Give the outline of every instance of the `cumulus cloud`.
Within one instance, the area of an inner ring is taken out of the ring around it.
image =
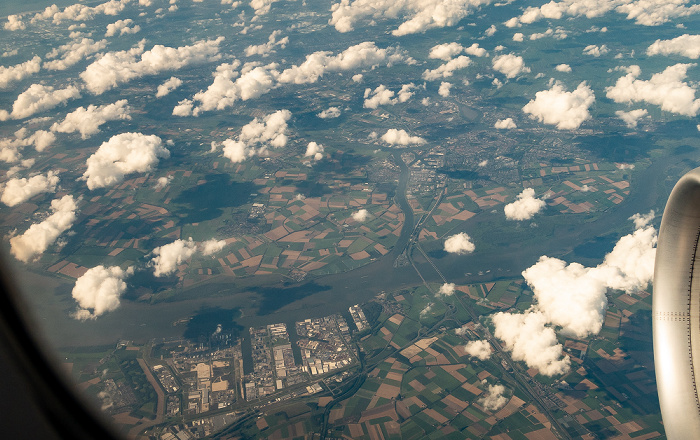
[[[462,54],[465,48],[461,44],[454,42],[446,43],[434,46],[430,49],[429,58],[435,59],[439,59],[445,61],[449,61],[456,55]]]
[[[412,90],[416,88],[415,84],[412,83],[403,85],[399,92],[397,97],[395,97],[395,92],[388,89],[383,84],[373,90],[369,88],[365,89],[364,96],[365,100],[363,106],[365,108],[375,109],[381,105],[394,105],[398,103],[402,103],[407,101],[412,97],[414,93]]]
[[[508,78],[513,78],[522,73],[526,73],[530,72],[530,68],[525,66],[523,58],[513,54],[496,55],[493,59],[492,62],[493,69],[503,74]]]
[[[11,254],[20,261],[27,262],[37,256],[42,254],[50,245],[54,243],[61,233],[71,228],[76,218],[76,214],[77,206],[72,195],[66,195],[60,199],[56,199],[51,202],[51,209],[54,212],[41,222],[33,224],[22,234],[10,238]]]
[[[503,395],[505,391],[505,386],[498,384],[495,385],[489,385],[488,393],[484,397],[479,399],[478,403],[483,406],[485,410],[492,411],[496,411],[504,406],[509,400]]]
[[[484,31],[484,35],[488,37],[492,36],[496,33],[497,29],[495,25],[492,25]]]
[[[266,15],[270,11],[272,4],[280,0],[250,0],[250,7],[254,9],[256,16]]]
[[[660,106],[662,110],[687,116],[696,116],[700,110],[700,99],[695,99],[695,88],[684,81],[687,75],[687,70],[697,64],[676,64],[667,68],[662,72],[654,74],[649,80],[637,79],[641,74],[641,67],[634,65],[626,68],[627,74],[616,81],[615,85],[606,88],[606,96],[618,103],[624,103],[645,102]]]
[[[534,305],[523,314],[498,313],[493,317],[496,337],[503,340],[507,349],[513,351],[513,359],[525,361],[529,366],[538,368],[542,374],[551,375],[567,372],[569,363],[568,358],[562,358],[561,345],[557,343],[555,329],[559,329],[566,336],[581,338],[597,334],[601,329],[604,322],[607,303],[606,293],[608,289],[622,290],[629,293],[645,288],[652,281],[653,275],[657,236],[655,228],[649,224],[655,216],[653,212],[645,215],[635,215],[629,219],[635,222],[636,231],[619,239],[612,251],[606,255],[602,263],[594,267],[586,267],[577,263],[568,264],[559,259],[542,256],[537,263],[523,272],[523,277],[534,292]]]
[[[32,59],[20,64],[8,67],[0,66],[0,89],[7,89],[14,83],[22,80],[38,72],[41,68],[41,58],[35,55]]]
[[[108,15],[113,16],[118,14],[123,11],[126,6],[131,0],[110,0],[106,2],[92,7],[77,3],[69,6],[61,10],[58,6],[54,4],[48,7],[43,11],[36,14],[31,20],[32,23],[41,21],[52,20],[54,24],[59,24],[65,20],[72,21],[84,21],[92,19],[99,15]]]
[[[572,68],[567,64],[560,64],[556,66],[555,69],[556,70],[560,72],[568,73],[572,72]]]
[[[221,251],[226,245],[226,241],[213,239],[198,243],[194,242],[191,237],[186,240],[178,239],[171,243],[156,248],[151,252],[154,256],[149,263],[154,269],[154,276],[159,277],[172,275],[176,271],[178,267],[197,253],[207,256],[213,255]]]
[[[292,116],[290,110],[279,110],[264,117],[262,121],[257,118],[244,126],[237,140],[229,139],[222,142],[223,148],[223,156],[235,163],[241,162],[247,158],[255,155],[264,154],[267,150],[268,146],[279,148],[286,146],[288,138],[286,133],[287,131],[287,122]],[[257,144],[261,146],[256,149]]]
[[[87,38],[83,38],[60,46],[54,49],[45,56],[52,61],[44,61],[43,67],[49,70],[66,70],[88,56],[105,48],[107,43],[106,40],[97,41]]]
[[[25,147],[33,145],[37,152],[43,151],[55,141],[55,135],[49,131],[39,130],[28,136],[28,130],[24,128],[15,132],[15,138],[4,138],[0,139],[0,160],[9,163],[14,163],[22,160],[21,150]]]
[[[70,85],[63,89],[54,89],[54,87],[37,84],[33,84],[25,91],[18,96],[13,105],[11,114],[4,110],[0,110],[0,120],[15,119],[21,119],[29,117],[37,113],[54,108],[66,102],[71,99],[80,98],[80,93],[77,87]]]
[[[514,33],[512,40],[518,42],[523,42],[524,40],[524,34],[520,32]]]
[[[155,96],[158,98],[165,96],[182,85],[182,81],[178,78],[173,76],[157,87],[157,91]]]
[[[268,37],[268,42],[260,45],[252,45],[248,46],[245,50],[245,56],[261,55],[265,58],[271,54],[276,52],[275,47],[279,46],[280,48],[284,49],[289,41],[289,37],[284,37],[278,40],[278,38],[281,34],[281,30],[276,30]]]
[[[630,111],[616,111],[615,113],[618,117],[624,121],[628,128],[633,128],[637,127],[638,121],[643,117],[647,116],[648,112],[646,109],[637,109]]]
[[[573,92],[567,92],[561,83],[557,82],[548,90],[540,91],[536,93],[535,98],[523,107],[524,112],[530,114],[530,117],[546,124],[556,125],[559,130],[570,130],[577,129],[585,121],[591,118],[588,110],[595,100],[595,96],[592,90],[585,82],[581,82]]]
[[[464,346],[465,353],[472,357],[475,357],[481,360],[486,360],[490,358],[492,352],[490,343],[486,340],[479,340],[475,341],[471,341]]]
[[[409,0],[399,3],[388,0],[342,0],[331,7],[333,13],[329,23],[335,26],[336,30],[340,32],[348,32],[353,30],[356,23],[365,18],[375,19],[382,18],[395,18],[400,15],[408,19],[392,32],[393,36],[400,36],[422,32],[432,28],[452,26],[476,10],[479,6],[489,4],[491,0],[440,0],[427,2],[423,0]]]
[[[199,244],[199,248],[202,255],[207,256],[213,255],[221,251],[227,244],[225,240],[210,239]]]
[[[219,44],[224,40],[223,36],[214,40],[198,41],[192,45],[175,48],[159,45],[155,45],[151,50],[143,52],[145,48],[143,40],[139,45],[128,50],[107,53],[91,64],[80,75],[88,90],[94,94],[100,94],[130,80],[148,75],[153,75],[169,70],[176,70],[189,65],[213,61],[220,59]]]
[[[7,206],[12,207],[28,200],[37,194],[44,193],[55,192],[60,179],[55,172],[50,171],[45,175],[38,175],[28,178],[11,178],[5,183],[0,200]]]
[[[99,106],[90,105],[86,108],[81,106],[67,115],[61,123],[57,122],[52,125],[51,130],[63,133],[67,133],[80,132],[82,139],[86,139],[100,132],[100,126],[109,121],[118,120],[131,120],[130,108],[126,99],[123,99],[111,104]]]
[[[124,270],[117,266],[107,267],[100,265],[88,270],[77,279],[72,292],[72,297],[78,302],[78,308],[72,317],[78,320],[94,319],[108,312],[116,310],[120,304],[120,297],[126,290],[127,286],[125,279],[134,273],[133,266]]]
[[[22,30],[26,29],[26,24],[22,20],[20,15],[8,15],[7,19],[8,21],[4,25],[4,29],[11,31]]]
[[[441,84],[438,91],[438,94],[443,97],[449,97],[450,95],[450,90],[453,85],[452,83],[446,82],[441,82]]]
[[[455,283],[443,283],[445,284],[441,285],[439,291],[438,289],[438,294],[441,295],[446,296],[450,296],[454,294],[456,286]]]
[[[366,221],[369,217],[369,213],[367,209],[361,209],[353,213],[351,217],[357,222],[361,223]]]
[[[687,57],[687,58],[696,59],[700,58],[700,35],[693,35],[685,34],[670,40],[663,40],[657,39],[653,44],[649,46],[646,52],[648,56],[659,55],[670,55],[675,54]]]
[[[560,28],[553,29],[549,27],[545,32],[541,33],[534,33],[529,36],[529,39],[533,41],[536,40],[548,37],[551,37],[560,40],[565,39],[569,36],[564,29]]]
[[[313,141],[308,143],[306,151],[304,157],[311,157],[317,161],[323,159],[324,146]]]
[[[446,239],[444,245],[444,250],[449,253],[454,253],[460,255],[468,254],[474,252],[475,246],[468,234],[462,232],[451,236]]]
[[[517,126],[515,122],[514,122],[512,118],[507,118],[500,120],[502,119],[497,120],[495,124],[494,123],[494,128],[499,129],[513,129],[517,128]]]
[[[391,145],[409,145],[413,144],[418,145],[426,144],[426,140],[418,136],[412,136],[403,129],[389,129],[385,134],[381,136],[381,140]]]
[[[154,189],[159,190],[163,189],[171,183],[173,179],[173,175],[168,175],[170,176],[165,176],[158,178],[156,184],[154,185]]]
[[[471,59],[461,54],[460,56],[451,60],[435,69],[431,70],[429,69],[424,71],[422,78],[427,81],[431,81],[453,76],[454,71],[466,68],[471,64]]]
[[[86,160],[87,169],[81,179],[86,180],[89,190],[110,186],[122,181],[125,175],[138,172],[143,173],[151,171],[158,163],[160,158],[168,158],[171,154],[162,144],[161,140],[158,136],[139,133],[123,133],[114,136],[100,146],[97,151]]]
[[[178,239],[171,243],[158,247],[153,250],[154,257],[152,258],[150,264],[154,267],[154,276],[161,277],[171,275],[176,271],[178,266],[182,264],[187,260],[192,257],[196,251],[196,243],[190,238],[187,240]]]
[[[318,117],[322,119],[331,119],[339,117],[341,114],[341,110],[337,107],[329,107],[329,108],[317,114],[317,118]]]
[[[524,361],[529,367],[538,369],[541,374],[550,376],[567,373],[570,368],[570,359],[563,356],[561,344],[558,343],[556,334],[553,328],[545,326],[549,323],[543,314],[538,312],[531,312],[520,314],[497,312],[492,318],[495,328],[494,335],[503,342],[506,349],[511,352],[512,358],[517,361]]]
[[[583,50],[583,54],[592,56],[597,57],[607,54],[609,50],[606,45],[596,46],[598,45],[587,45]]]
[[[507,219],[510,220],[519,220],[518,221],[531,219],[536,214],[542,210],[546,205],[545,201],[535,197],[535,190],[532,188],[525,188],[517,197],[515,201],[504,206],[504,211]]]
[[[329,52],[321,51],[310,54],[302,64],[286,69],[282,72],[279,79],[281,83],[305,84],[314,83],[327,72],[339,72],[380,65],[385,65],[389,66],[395,63],[402,62],[411,63],[415,61],[393,47],[383,49],[376,46],[374,42],[362,42],[349,48],[334,56]]]
[[[118,33],[119,35],[130,34],[138,33],[141,29],[139,25],[132,26],[134,21],[131,19],[123,19],[107,25],[106,30],[105,37],[110,37],[115,35]]]
[[[653,1],[641,0],[602,0],[598,1],[582,0],[564,0],[559,2],[551,1],[539,7],[527,7],[521,16],[513,18],[504,23],[508,27],[514,27],[544,19],[560,19],[566,16],[576,17],[585,16],[589,18],[599,17],[613,10],[620,14],[624,14],[628,20],[634,20],[638,24],[648,26],[657,26],[675,18],[686,16],[700,12],[700,5],[685,6],[691,0],[657,0]]]

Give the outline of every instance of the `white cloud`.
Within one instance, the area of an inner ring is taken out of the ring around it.
[[[358,74],[360,73],[353,75],[352,78],[353,82],[359,83],[360,82],[363,80],[363,74]]]
[[[132,266],[124,270],[117,266],[107,267],[100,265],[87,270],[81,277],[77,279],[72,292],[72,297],[78,302],[78,309],[72,316],[76,319],[80,320],[95,319],[105,313],[116,310],[120,304],[120,297],[126,291],[127,285],[124,280],[135,272]]]
[[[5,183],[0,200],[7,206],[12,207],[28,200],[37,194],[44,193],[55,192],[57,186],[59,182],[59,178],[55,172],[49,171],[46,176],[40,174],[29,178],[11,178]]]
[[[479,404],[483,406],[485,410],[492,411],[496,411],[504,406],[509,400],[502,394],[505,392],[505,386],[498,384],[495,385],[489,385],[488,393],[482,398],[478,400]]]
[[[276,148],[280,148],[286,146],[288,138],[286,133],[287,131],[287,122],[292,116],[290,111],[286,110],[279,110],[264,117],[262,121],[257,118],[244,126],[237,140],[228,139],[222,142],[223,148],[223,156],[235,163],[242,161],[257,154],[264,154],[267,150],[268,145]],[[255,148],[257,144],[263,144],[256,150]]]
[[[514,360],[523,361],[531,368],[537,368],[541,374],[549,376],[567,373],[570,368],[570,358],[562,356],[562,346],[558,343],[556,334],[553,328],[546,326],[548,322],[543,314],[538,312],[528,312],[523,314],[499,312],[491,317],[495,327],[494,335],[502,341]]]
[[[441,285],[439,291],[438,289],[438,294],[440,295],[447,296],[451,296],[454,294],[456,286],[455,283],[445,283]]]
[[[512,40],[518,42],[523,42],[524,40],[524,34],[520,32],[518,32],[513,35]]]
[[[280,0],[250,0],[250,7],[254,9],[256,17],[257,16],[268,14],[271,8],[271,5]]]
[[[86,108],[81,106],[67,115],[61,123],[57,122],[52,125],[51,130],[63,133],[67,133],[80,132],[82,139],[86,139],[100,132],[100,126],[109,121],[118,120],[130,120],[130,108],[126,99],[123,99],[111,104],[99,106],[90,105]]]
[[[400,36],[422,32],[432,28],[452,26],[477,9],[479,6],[489,4],[491,0],[438,0],[434,1],[418,0],[409,0],[397,3],[391,0],[343,0],[332,5],[332,17],[329,23],[335,26],[336,30],[340,32],[348,32],[353,30],[356,22],[367,17],[371,19],[404,17],[408,18],[398,28],[392,31],[393,36]]]
[[[4,29],[7,30],[13,31],[26,29],[26,24],[22,20],[20,15],[9,15],[7,18],[8,21],[4,24]]]
[[[439,45],[433,46],[430,50],[429,54],[429,58],[435,59],[439,59],[445,61],[449,61],[456,55],[463,53],[464,48],[461,44],[454,42],[449,43],[444,43]]]
[[[484,31],[484,35],[488,37],[492,36],[496,33],[497,29],[495,25],[492,25]]]
[[[438,91],[438,94],[443,97],[447,97],[450,96],[450,90],[453,85],[452,83],[446,82],[441,82],[441,84]]]
[[[147,75],[153,75],[169,70],[176,70],[188,65],[213,61],[220,59],[219,50],[219,44],[223,41],[224,37],[220,37],[215,40],[199,41],[192,45],[175,48],[156,45],[149,51],[144,52],[144,42],[129,50],[107,53],[91,64],[80,75],[89,91],[95,94],[100,94],[130,80]]]
[[[568,264],[558,259],[542,256],[537,263],[523,272],[523,277],[534,292],[534,305],[523,314],[500,313],[493,316],[493,321],[496,327],[495,336],[504,341],[516,360],[524,360],[529,366],[538,368],[542,374],[550,375],[563,373],[568,369],[568,358],[562,359],[561,345],[557,343],[555,329],[560,329],[563,335],[581,338],[597,334],[601,329],[604,322],[607,304],[606,289],[622,290],[628,293],[645,288],[653,279],[657,235],[653,226],[649,225],[654,216],[652,212],[646,215],[636,215],[629,218],[635,222],[636,230],[620,239],[600,265],[589,268],[577,263]]]
[[[66,70],[88,56],[105,48],[107,44],[106,40],[97,41],[87,38],[83,38],[60,46],[54,49],[45,56],[52,61],[44,61],[44,68],[51,70]]]
[[[225,240],[210,239],[199,244],[199,248],[202,255],[207,256],[213,255],[221,251],[227,244]]]
[[[15,138],[4,138],[0,139],[0,160],[9,163],[14,163],[21,160],[21,155],[20,151],[26,146],[34,145],[36,152],[42,152],[55,141],[55,135],[50,132],[42,130],[37,131],[31,135],[27,137],[28,131],[25,127],[15,132]]]
[[[548,37],[551,37],[560,40],[567,39],[568,35],[564,29],[558,27],[558,28],[554,29],[550,28],[545,31],[546,32],[540,33],[534,33],[529,36],[529,39],[532,41]]]
[[[507,118],[505,119],[499,120],[498,119],[494,125],[494,128],[499,129],[513,129],[517,128],[517,126],[515,122],[514,122],[512,118]]]
[[[517,197],[515,201],[504,206],[505,217],[509,220],[527,220],[532,218],[536,214],[542,210],[546,205],[545,201],[535,197],[535,190],[532,188],[525,188]]]
[[[14,257],[23,262],[26,262],[37,256],[42,254],[50,245],[54,243],[61,233],[71,228],[76,218],[77,206],[72,195],[65,195],[60,199],[56,199],[51,202],[51,206],[53,213],[40,223],[33,224],[21,235],[15,236],[10,239],[11,252]]]
[[[492,61],[493,69],[503,74],[508,78],[513,78],[522,73],[526,73],[530,72],[530,68],[525,66],[523,58],[513,54],[505,54],[494,57]]]
[[[572,72],[572,68],[567,64],[560,64],[556,66],[555,69],[556,70],[560,72],[568,73]]]
[[[324,151],[324,146],[313,141],[308,143],[306,151],[304,157],[311,157],[317,161],[322,159]]]
[[[649,46],[646,52],[648,56],[659,55],[669,55],[676,54],[687,57],[692,59],[696,59],[700,58],[700,35],[693,35],[685,34],[670,40],[663,40],[657,39],[653,44]]]
[[[60,24],[63,20],[78,21],[84,21],[92,19],[99,15],[109,15],[113,16],[118,14],[123,11],[126,6],[131,0],[111,0],[104,3],[92,7],[77,3],[69,6],[61,10],[58,6],[54,4],[48,7],[43,11],[36,14],[31,20],[32,23],[48,20],[52,20],[54,24]]]
[[[20,81],[38,72],[41,68],[41,58],[35,55],[32,59],[20,64],[8,67],[0,66],[0,89],[7,89],[15,82]]]
[[[683,81],[687,75],[687,70],[697,64],[677,64],[667,67],[663,72],[654,74],[649,80],[640,80],[641,70],[638,66],[634,65],[627,68],[627,75],[617,79],[616,85],[606,88],[606,96],[618,103],[647,102],[659,106],[665,111],[688,116],[696,116],[700,110],[700,99],[695,99],[695,88]]]
[[[412,90],[416,88],[415,84],[412,83],[403,85],[399,92],[397,97],[395,98],[395,92],[388,89],[383,84],[373,90],[369,88],[365,89],[364,95],[365,101],[362,107],[374,109],[381,105],[394,105],[398,103],[402,103],[407,101],[415,94]]]
[[[119,35],[130,34],[134,34],[140,31],[141,29],[139,25],[137,25],[130,27],[133,23],[133,19],[123,19],[107,25],[106,30],[105,37],[110,37],[115,35],[118,33]]]
[[[352,219],[356,221],[361,223],[366,221],[369,217],[369,213],[367,209],[360,209],[351,215]]]
[[[608,53],[609,53],[609,50],[606,45],[596,46],[598,45],[587,45],[583,50],[583,54],[592,56],[597,57],[599,57]]]
[[[615,113],[618,117],[624,121],[628,128],[633,128],[637,127],[638,121],[640,118],[647,116],[648,112],[646,109],[636,109],[628,112],[624,111],[616,111]]]
[[[337,107],[329,107],[328,109],[324,110],[318,114],[316,116],[322,119],[331,119],[339,117],[341,114],[341,110]]]
[[[424,80],[429,81],[450,77],[453,75],[454,71],[466,68],[471,64],[471,59],[463,54],[458,57],[453,59],[433,70],[425,70],[422,76]]]
[[[686,16],[700,12],[700,5],[685,6],[690,0],[564,0],[559,2],[551,1],[539,7],[528,7],[520,17],[513,17],[504,24],[508,27],[514,27],[534,22],[545,18],[550,19],[560,19],[565,15],[573,17],[585,16],[589,18],[599,17],[613,10],[621,14],[625,14],[627,19],[634,20],[637,24],[649,26],[657,26],[675,18]]]
[[[157,87],[157,91],[155,96],[158,98],[165,96],[182,85],[182,81],[178,78],[173,76]]]
[[[154,276],[161,277],[171,275],[177,270],[178,265],[182,264],[187,260],[192,257],[196,251],[196,244],[190,237],[188,241],[179,239],[171,243],[156,248],[152,251],[155,256],[151,259],[151,264],[154,268]]]
[[[585,82],[581,82],[573,92],[567,92],[561,83],[557,82],[548,90],[540,91],[536,93],[535,98],[523,107],[523,111],[531,115],[530,117],[546,124],[556,125],[559,130],[571,130],[576,129],[585,121],[591,118],[588,110],[595,100],[595,96],[592,90]]]
[[[454,253],[460,255],[468,254],[474,252],[475,246],[468,234],[462,232],[451,236],[446,239],[444,245],[444,250],[449,253]]]
[[[173,180],[173,176],[171,175],[167,175],[169,176],[165,176],[158,178],[156,184],[154,185],[154,189],[159,190],[164,188],[169,185],[172,181]]]
[[[473,43],[472,45],[464,49],[465,53],[475,56],[480,57],[488,56],[488,52],[484,49],[480,47],[479,47],[478,43]]]
[[[413,61],[395,48],[391,47],[384,49],[378,48],[375,43],[366,41],[353,46],[334,56],[329,52],[321,51],[310,54],[302,64],[284,70],[281,74],[279,79],[281,83],[307,84],[314,83],[327,72],[338,72],[380,65],[391,65],[398,62],[412,63]]]
[[[122,181],[125,175],[138,172],[143,173],[151,171],[158,163],[160,158],[167,158],[171,155],[168,150],[162,146],[162,140],[157,136],[138,133],[123,133],[114,136],[100,146],[97,151],[86,160],[87,169],[81,178],[87,181],[87,185],[90,190],[110,186]]]
[[[285,48],[289,41],[288,37],[277,39],[281,34],[281,30],[274,30],[268,39],[268,42],[260,45],[252,45],[248,46],[245,50],[245,56],[261,55],[264,57],[270,56],[269,55],[276,52],[275,47],[278,46],[283,49]]]
[[[54,108],[59,105],[64,103],[71,99],[80,98],[80,93],[77,87],[70,85],[63,89],[55,89],[50,86],[46,86],[39,84],[33,84],[25,91],[19,95],[13,104],[12,113],[0,109],[0,120],[15,119],[21,119],[29,117],[37,113]]]
[[[421,145],[426,143],[426,140],[418,136],[412,136],[404,130],[393,129],[389,129],[385,134],[381,136],[381,140],[391,145],[408,145],[412,144]]]
[[[490,358],[492,351],[490,343],[486,340],[477,340],[475,341],[471,341],[466,344],[464,348],[466,354],[470,356],[475,357],[481,360],[486,360]]]

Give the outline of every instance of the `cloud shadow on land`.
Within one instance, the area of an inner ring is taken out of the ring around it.
[[[648,157],[648,153],[654,146],[649,135],[627,136],[618,133],[603,135],[582,136],[576,139],[580,147],[591,152],[601,158],[614,162],[631,163],[641,159]]]
[[[250,198],[250,194],[256,192],[257,186],[250,182],[232,182],[229,174],[208,174],[206,178],[206,182],[183,191],[172,201],[178,204],[188,205],[189,209],[185,211],[182,220],[186,223],[195,223],[214,219],[222,215],[224,208],[244,205]]]
[[[275,287],[256,287],[251,290],[262,297],[259,304],[258,315],[268,315],[285,306],[301,299],[316,293],[326,291],[332,287],[319,285],[313,282],[298,286],[285,288]]]
[[[187,339],[204,342],[217,331],[217,326],[221,325],[221,334],[230,334],[232,339],[236,339],[243,329],[243,327],[236,323],[235,318],[239,316],[240,312],[238,308],[228,309],[224,309],[217,307],[210,307],[202,306],[192,317],[188,322],[182,337]]]

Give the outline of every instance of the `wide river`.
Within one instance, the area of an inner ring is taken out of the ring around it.
[[[208,291],[220,291],[226,294],[152,305],[124,300],[118,310],[104,315],[93,321],[79,322],[69,316],[76,306],[69,293],[73,285],[64,281],[27,272],[16,264],[29,307],[42,336],[54,347],[111,344],[120,339],[143,341],[153,338],[181,336],[184,329],[182,325],[173,326],[174,322],[192,315],[201,309],[215,307],[226,309],[241,308],[244,315],[237,319],[238,324],[247,327],[282,322],[292,325],[295,321],[347,311],[348,306],[366,301],[382,291],[391,291],[420,284],[421,280],[411,266],[393,268],[393,261],[407,243],[415,220],[405,197],[409,173],[407,167],[403,164],[396,194],[396,201],[406,215],[406,222],[396,247],[381,259],[350,272],[320,277],[298,287],[313,289],[312,283],[323,286],[322,290],[291,302],[267,315],[257,316],[253,313],[263,297],[246,288],[245,283],[265,283],[267,287],[279,288],[275,295],[285,295],[285,291],[274,279],[253,278],[206,286]],[[638,174],[632,183],[630,195],[623,203],[605,213],[596,220],[555,229],[553,234],[526,246],[510,246],[507,252],[497,248],[463,256],[449,255],[433,261],[448,280],[460,284],[489,281],[500,278],[516,277],[542,255],[562,256],[581,243],[606,234],[628,222],[630,215],[655,209],[660,212],[677,177],[669,178],[668,169],[677,165],[690,155],[675,155],[656,160],[648,169]],[[417,267],[428,282],[443,282],[432,266],[423,260],[417,258]],[[480,223],[492,221],[503,213],[483,212],[466,222],[462,229],[468,231]]]

